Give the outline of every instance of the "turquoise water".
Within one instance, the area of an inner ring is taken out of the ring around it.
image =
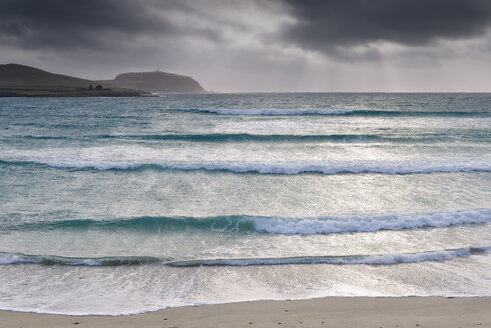
[[[209,94],[201,95],[167,95],[145,98],[0,98],[0,309],[73,314],[115,314],[144,312],[171,306],[267,299],[292,299],[324,296],[491,295],[491,94]]]

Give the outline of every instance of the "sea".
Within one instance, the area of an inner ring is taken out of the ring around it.
[[[44,313],[114,315],[147,312],[169,307],[261,300],[304,299],[333,296],[401,297],[406,296],[491,296],[491,94],[327,93],[293,93],[209,94],[189,95],[173,94],[134,98],[0,98],[0,309]]]

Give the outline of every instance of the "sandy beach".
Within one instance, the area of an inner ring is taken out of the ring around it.
[[[358,297],[354,298],[332,297],[319,299],[286,301],[264,301],[172,308],[149,313],[125,316],[72,316],[0,311],[0,328],[19,327],[116,327],[120,328],[129,327],[236,327],[431,327],[491,327],[491,297],[451,298],[429,297],[379,298]]]

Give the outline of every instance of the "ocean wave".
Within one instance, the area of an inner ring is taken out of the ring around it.
[[[444,134],[430,134],[406,136],[394,135],[364,134],[340,134],[318,135],[299,135],[279,134],[219,133],[187,134],[153,134],[131,135],[90,135],[73,137],[69,136],[54,136],[20,135],[5,137],[0,137],[0,140],[18,139],[37,140],[54,140],[83,141],[87,140],[91,141],[99,139],[118,140],[123,140],[178,141],[201,142],[246,142],[250,141],[255,142],[321,142],[344,143],[372,143],[376,142],[385,143],[420,143],[437,142],[460,141],[464,140],[475,141],[487,140],[490,136],[487,132],[483,134],[465,135],[458,134],[454,135]]]
[[[489,253],[491,250],[491,246],[485,247],[469,247],[457,249],[414,253],[403,253],[372,255],[325,256],[288,257],[282,258],[254,258],[232,259],[211,259],[184,261],[178,261],[166,264],[174,267],[215,266],[252,266],[275,265],[330,264],[331,265],[392,265],[406,263],[417,263],[431,261],[442,261],[451,260],[460,257],[467,257],[472,255]]]
[[[127,256],[92,258],[74,257],[66,257],[54,255],[28,255],[20,253],[8,253],[0,252],[0,265],[19,264],[57,265],[64,266],[116,266],[139,265],[160,263],[163,260],[153,257]]]
[[[134,230],[145,231],[149,233],[161,233],[171,231],[180,231],[188,229],[192,229],[205,230],[215,232],[250,232],[254,231],[254,226],[253,217],[238,215],[236,216],[222,216],[198,218],[194,217],[155,217],[147,216],[124,219],[106,220],[85,220],[81,219],[50,221],[43,221],[31,223],[25,223],[15,224],[1,228],[5,231],[9,230],[24,231],[74,230],[88,229],[117,231],[115,230]]]
[[[275,218],[257,218],[253,221],[255,230],[274,234],[292,235],[297,234],[305,235],[360,232],[373,232],[385,230],[399,230],[423,228],[439,228],[467,224],[479,224],[491,222],[491,209],[485,209],[481,210],[469,210],[450,212],[441,212],[418,214],[402,214],[378,216],[362,216],[323,218],[297,219]]]
[[[254,116],[258,115],[275,116],[288,116],[292,115],[296,116],[301,115],[342,115],[351,114],[355,111],[348,109],[326,109],[322,110],[312,109],[225,109],[203,108],[185,108],[181,109],[174,109],[174,111],[186,111],[195,113],[199,113],[225,115],[250,115]]]
[[[57,162],[50,159],[42,160],[0,160],[0,165],[39,165],[63,169],[92,169],[101,171],[110,170],[148,170],[201,171],[240,173],[272,174],[277,175],[291,175],[311,173],[328,175],[337,174],[360,174],[367,173],[390,174],[397,174],[401,175],[408,174],[450,173],[465,172],[491,172],[491,162],[485,158],[471,160],[418,160],[386,161],[364,160],[346,162],[342,161],[328,161],[317,164],[313,164],[309,162],[263,163],[178,163],[174,164],[144,163],[127,161],[113,162],[104,160],[100,162],[87,160],[83,162],[66,161],[62,162]]]
[[[399,230],[425,228],[438,228],[468,224],[482,224],[491,222],[491,209],[477,209],[448,212],[416,213],[409,213],[375,216],[359,216],[298,218],[254,216],[242,215],[206,217],[202,218],[192,217],[139,217],[133,218],[101,221],[97,220],[76,220],[44,221],[29,223],[16,223],[2,227],[2,231],[45,231],[50,230],[89,229],[114,231],[119,230],[141,230],[150,233],[161,233],[194,229],[223,233],[260,233],[290,235],[306,235],[344,233],[371,232],[386,230]]]
[[[404,116],[426,117],[431,116],[456,117],[475,116],[479,117],[484,116],[489,116],[490,112],[478,111],[406,111],[358,109],[359,110],[349,109],[230,109],[208,108],[183,108],[181,109],[172,109],[172,111],[181,111],[197,113],[221,115],[233,115],[256,116],[283,116],[318,115],[369,116],[387,116],[391,117]]]
[[[94,267],[103,266],[124,266],[158,264],[174,267],[220,266],[252,266],[275,265],[295,265],[318,264],[343,265],[392,265],[406,263],[417,263],[431,261],[444,261],[451,260],[456,258],[489,253],[491,250],[491,246],[484,247],[469,247],[457,249],[411,253],[379,254],[367,255],[323,256],[284,257],[276,258],[242,258],[220,259],[206,259],[175,261],[153,257],[139,256],[126,256],[91,258],[77,257],[66,257],[54,255],[30,255],[19,253],[10,253],[0,252],[0,265],[20,265],[24,264],[70,266],[90,266]]]

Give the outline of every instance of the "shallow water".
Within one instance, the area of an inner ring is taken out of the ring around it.
[[[323,296],[490,295],[491,287],[491,118],[489,94],[213,94],[205,95],[168,95],[152,98],[92,98],[0,99],[0,308],[51,313],[84,314],[113,314],[143,312],[170,306],[265,299],[309,298]]]

